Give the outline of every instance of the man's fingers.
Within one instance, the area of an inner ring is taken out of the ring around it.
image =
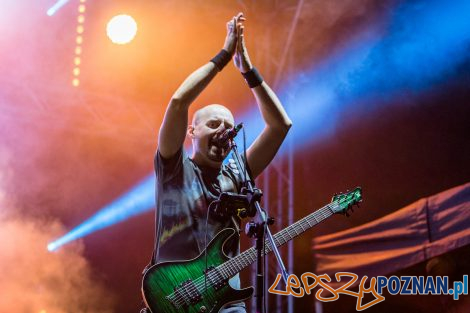
[[[243,31],[244,33],[244,28],[242,25],[240,28],[240,31],[238,35],[237,48],[238,51],[243,52],[245,47],[244,38]]]
[[[228,22],[227,23],[227,28],[228,32],[236,35],[238,40],[238,36],[241,30],[241,27],[243,27],[243,23],[246,19],[241,11],[236,16],[232,16],[234,17]],[[238,42],[237,45],[238,47]]]
[[[237,17],[234,17],[232,23],[232,29],[235,33],[236,35],[237,31]]]
[[[242,26],[242,23],[237,23],[237,37],[239,35],[241,30],[240,30]]]
[[[239,30],[239,39],[241,45],[243,43],[244,35],[244,26],[241,26]]]
[[[232,29],[237,27],[240,23],[238,22],[242,22],[246,20],[245,16],[244,18],[242,11],[235,16],[233,18],[231,21],[226,24],[230,25],[229,24],[233,25]]]
[[[237,18],[235,15],[231,20],[227,22],[227,28],[229,31],[233,31],[234,30],[236,26],[236,22]]]
[[[243,14],[243,13],[240,12],[236,17],[237,23],[239,22],[243,22],[247,20],[246,19]]]

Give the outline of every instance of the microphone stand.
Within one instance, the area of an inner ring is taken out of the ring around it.
[[[267,218],[267,215],[263,208],[260,206],[260,202],[262,194],[261,190],[255,187],[253,182],[243,163],[240,159],[237,146],[232,137],[229,142],[236,165],[241,170],[243,180],[245,181],[246,187],[244,191],[246,194],[249,201],[248,215],[254,217],[257,212],[260,222],[259,223],[251,222],[246,225],[247,226],[246,231],[248,236],[252,237],[256,237],[257,263],[256,269],[257,267],[256,291],[255,297],[257,297],[256,302],[256,313],[263,313],[264,281],[264,268],[262,259],[265,237],[266,235],[274,253],[284,281],[287,285],[288,274],[285,267],[271,233],[267,224],[271,224],[275,221],[271,218]]]

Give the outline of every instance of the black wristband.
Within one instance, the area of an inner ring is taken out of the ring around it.
[[[210,60],[210,61],[214,63],[218,69],[219,72],[226,66],[231,59],[231,57],[229,53],[226,50],[222,49],[215,57]]]
[[[250,88],[253,88],[258,86],[262,84],[263,80],[262,76],[259,73],[255,67],[252,68],[252,69],[245,73],[242,73],[243,76]]]

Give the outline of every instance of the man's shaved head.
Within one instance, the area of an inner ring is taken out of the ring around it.
[[[229,109],[222,105],[218,104],[210,104],[196,111],[193,116],[192,123],[194,127],[202,121],[204,121],[213,116],[223,114],[224,116],[231,117],[232,122],[234,120],[233,116]]]

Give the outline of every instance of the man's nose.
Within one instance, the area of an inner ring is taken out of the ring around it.
[[[217,129],[216,132],[219,134],[223,133],[223,132],[227,129],[223,123],[221,123]]]

